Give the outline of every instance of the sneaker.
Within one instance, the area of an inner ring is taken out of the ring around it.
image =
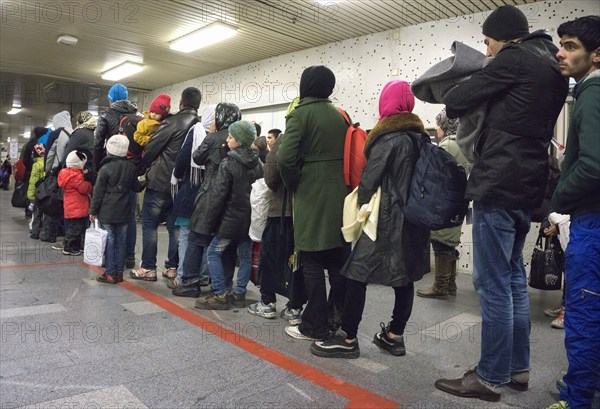
[[[177,275],[177,269],[175,268],[165,268],[162,272],[162,277],[164,277],[168,279],[174,279]]]
[[[64,250],[63,248],[62,253],[63,255],[72,256],[78,256],[82,254],[83,252],[80,250]]]
[[[355,338],[351,343],[347,343],[345,339],[346,338],[345,333],[343,337],[336,336],[324,341],[316,341],[311,344],[310,350],[313,355],[326,358],[336,358],[357,359],[360,355],[360,351],[357,338]]]
[[[126,258],[125,265],[126,268],[130,269],[135,267],[135,257],[133,256],[131,256]]]
[[[555,318],[559,316],[561,313],[563,309],[563,305],[559,305],[553,308],[544,310],[544,314],[549,317]]]
[[[286,307],[283,311],[282,309],[280,316],[288,321],[288,323],[292,326],[299,325],[302,321],[301,315],[302,309],[292,309],[288,307]]]
[[[148,270],[140,267],[139,269],[130,271],[130,278],[137,280],[152,281],[157,281],[157,275],[156,270]]]
[[[99,274],[97,275],[96,276],[96,281],[101,283],[112,284],[118,284],[119,281],[115,275],[111,275]]]
[[[562,400],[549,406],[545,409],[570,409],[570,407],[566,401]]]
[[[118,282],[122,282],[124,281],[123,276],[123,272],[119,272],[114,274]]]
[[[555,318],[551,323],[551,327],[553,328],[560,329],[564,329],[564,308],[563,310],[558,317]]]
[[[259,302],[252,304],[248,307],[248,312],[251,314],[270,319],[276,318],[277,314],[276,312],[276,308],[274,303],[265,304],[260,301]]]
[[[246,306],[246,299],[245,294],[238,294],[234,292],[231,295],[231,302],[235,308],[245,308]]]
[[[197,298],[199,297],[201,293],[200,288],[198,285],[191,285],[187,286],[179,285],[171,291],[174,296],[185,297]]]
[[[321,339],[311,337],[303,334],[300,331],[298,326],[287,326],[285,329],[286,334],[291,337],[295,339],[303,340],[316,341],[317,341]]]
[[[175,278],[167,280],[167,287],[170,289],[176,289],[180,287],[180,284],[177,283]]]
[[[55,250],[60,251],[64,250],[64,242],[60,242],[50,246]]]
[[[373,341],[374,344],[383,349],[387,351],[391,354],[395,356],[404,356],[406,352],[403,336],[400,336],[395,338],[391,338],[388,336],[389,330],[389,324],[387,327],[382,321],[380,324],[381,328],[381,332],[375,334]]]
[[[199,300],[195,303],[195,307],[199,309],[208,310],[230,310],[230,298],[227,293],[225,293],[220,295],[212,294],[203,299]]]

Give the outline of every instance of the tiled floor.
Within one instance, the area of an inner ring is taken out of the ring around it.
[[[368,288],[367,304],[359,334],[361,358],[357,360],[329,360],[310,355],[308,342],[289,339],[284,333],[284,323],[281,319],[267,320],[250,315],[243,309],[214,312],[193,309],[194,299],[173,297],[161,278],[156,283],[128,281],[118,286],[100,284],[94,281],[95,273],[80,262],[83,258],[64,256],[45,243],[29,239],[23,210],[10,208],[10,192],[0,193],[0,238],[1,244],[0,295],[0,408],[247,408],[326,408],[399,406],[416,409],[459,408],[543,408],[557,399],[555,382],[566,367],[562,331],[552,329],[542,311],[560,301],[560,294],[531,290],[533,327],[530,391],[522,393],[506,389],[500,403],[460,399],[436,390],[433,385],[437,378],[458,376],[478,360],[480,323],[478,302],[469,275],[459,275],[459,295],[448,300],[427,300],[416,297],[412,317],[406,331],[407,357],[393,357],[384,353],[370,342],[381,321],[388,322],[393,302],[393,290],[375,285]],[[165,254],[167,237],[165,228],[159,234],[159,257]],[[258,290],[250,284],[249,299],[258,299]],[[430,273],[417,287],[428,285],[433,280]]]

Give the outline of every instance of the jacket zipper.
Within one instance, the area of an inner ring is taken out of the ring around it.
[[[585,298],[585,294],[587,294],[600,297],[600,294],[589,290],[583,289],[581,291],[581,299],[583,299]]]

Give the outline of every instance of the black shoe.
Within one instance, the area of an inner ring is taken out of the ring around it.
[[[30,237],[30,239],[39,240],[39,235],[31,234]]]
[[[245,308],[246,306],[246,301],[245,294],[240,294],[232,293],[231,298],[231,302],[234,307],[239,308]]]
[[[40,241],[50,243],[56,243],[56,238],[52,239],[53,238],[40,237]]]
[[[185,297],[197,298],[199,297],[201,292],[198,285],[192,285],[190,286],[180,286],[172,290],[172,294],[176,296]]]
[[[383,349],[384,349],[394,356],[404,356],[406,352],[404,341],[402,336],[395,338],[391,338],[388,336],[389,328],[389,324],[386,328],[385,323],[381,322],[380,325],[382,329],[381,332],[375,334],[373,341],[374,344]]]
[[[135,266],[135,257],[133,256],[126,258],[125,267],[128,268],[134,268]]]
[[[356,338],[350,343],[346,343],[346,334],[340,334],[343,336],[338,336],[322,341],[314,341],[311,345],[310,350],[312,354],[320,357],[331,358],[357,359],[360,355],[360,351],[358,341]]]
[[[501,395],[482,384],[477,378],[475,368],[466,372],[462,378],[456,379],[441,379],[436,381],[434,385],[438,389],[456,396],[467,398],[477,398],[481,400],[496,402],[501,399]]]

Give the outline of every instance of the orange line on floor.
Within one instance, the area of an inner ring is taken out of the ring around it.
[[[346,408],[399,408],[400,404],[382,397],[367,390],[341,380],[322,371],[280,353],[239,334],[226,329],[215,323],[171,302],[167,299],[162,297],[128,281],[123,281],[119,285],[201,329],[211,333],[225,341],[279,367],[297,375],[323,388],[349,400]],[[85,267],[97,273],[103,273],[102,269],[81,262]]]
[[[79,265],[83,263],[80,261],[72,262],[58,262],[54,263],[38,264],[31,264],[9,265],[4,265],[0,266],[0,269],[19,268],[30,268],[45,267],[49,267],[59,265]]]

